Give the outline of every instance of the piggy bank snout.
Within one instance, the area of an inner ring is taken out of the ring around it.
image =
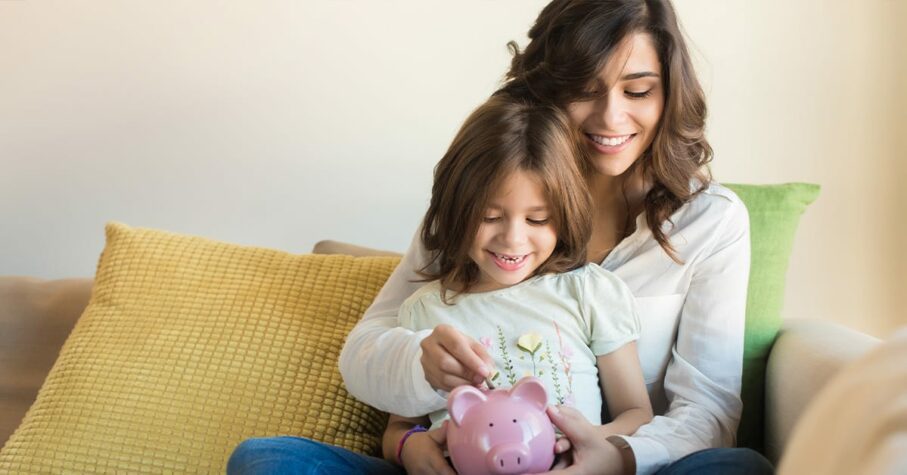
[[[490,473],[507,474],[525,473],[532,462],[529,448],[526,444],[517,442],[513,442],[496,445],[487,454],[486,459]]]

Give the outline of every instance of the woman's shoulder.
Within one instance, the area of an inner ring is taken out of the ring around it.
[[[718,228],[730,225],[735,227],[742,226],[748,226],[748,213],[745,205],[734,191],[716,182],[710,182],[679,210],[671,220],[682,227],[686,225],[706,226]],[[696,183],[690,186],[695,190],[700,189]]]

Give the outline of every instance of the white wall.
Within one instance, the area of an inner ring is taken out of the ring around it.
[[[305,253],[317,240],[329,238],[402,251],[427,204],[432,168],[465,115],[495,88],[509,61],[504,43],[513,38],[525,44],[525,32],[546,0],[467,1],[383,0],[125,2],[113,0],[0,0],[0,273],[55,277],[91,275],[103,243],[103,224],[109,219],[230,241]],[[822,196],[803,218],[790,269],[785,315],[832,319],[879,335],[907,322],[901,281],[907,277],[907,259],[901,249],[907,230],[904,224],[907,135],[905,81],[906,57],[894,48],[907,44],[905,2],[886,0],[797,1],[677,0],[677,7],[694,47],[711,106],[710,136],[717,153],[713,169],[718,180],[757,183],[807,181],[823,184]]]

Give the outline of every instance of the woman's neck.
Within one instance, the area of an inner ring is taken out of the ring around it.
[[[595,219],[619,220],[629,212],[633,218],[642,211],[645,197],[651,186],[643,177],[641,167],[635,167],[622,175],[612,176],[596,174],[589,179],[589,186],[595,211]]]
[[[635,231],[636,216],[643,211],[645,195],[651,187],[642,177],[641,171],[638,167],[620,176],[595,175],[590,178],[589,185],[594,207],[592,235],[588,244],[587,261],[600,263],[622,239]]]

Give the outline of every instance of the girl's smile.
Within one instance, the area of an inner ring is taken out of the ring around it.
[[[516,256],[512,255],[499,254],[492,251],[486,251],[494,257],[494,262],[502,269],[506,271],[515,271],[521,268],[525,264],[528,254],[520,255]]]

